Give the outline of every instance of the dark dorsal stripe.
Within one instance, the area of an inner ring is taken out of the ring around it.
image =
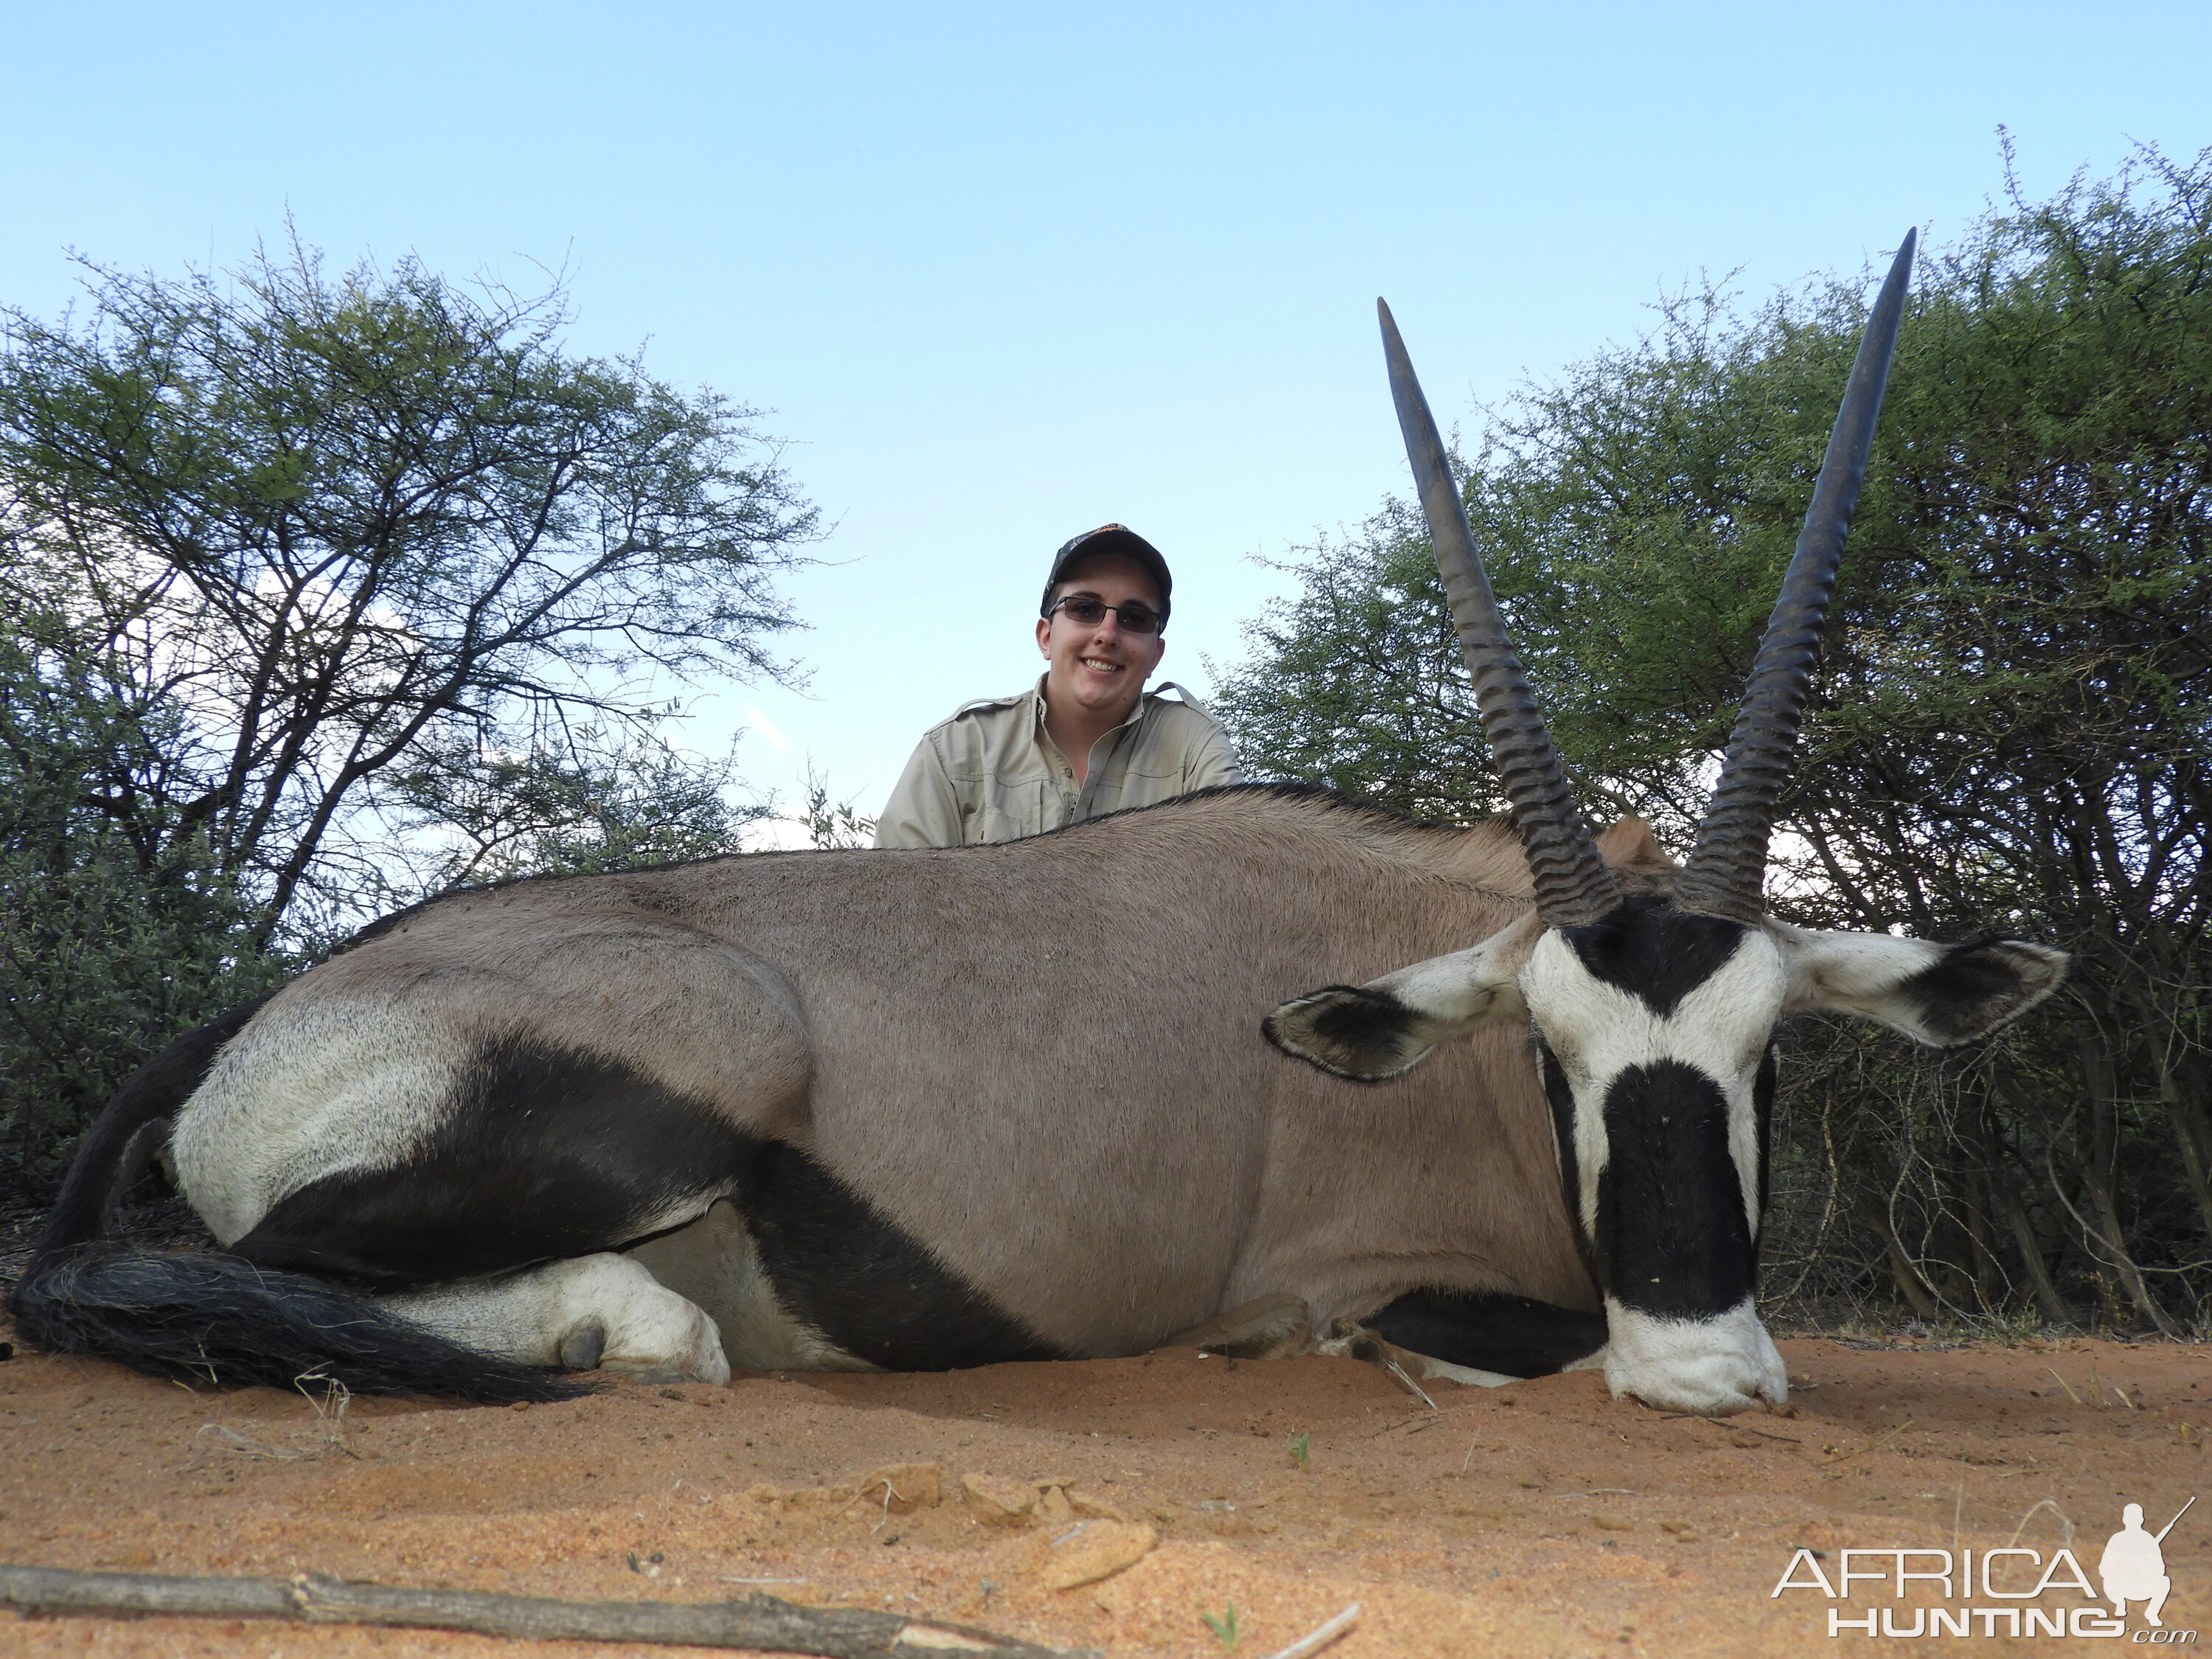
[[[1676,1060],[1662,1060],[1625,1069],[1608,1086],[1604,1108],[1608,1162],[1599,1177],[1596,1255],[1605,1290],[1628,1308],[1656,1316],[1694,1319],[1719,1314],[1742,1302],[1753,1286],[1755,1249],[1737,1170],[1729,1150],[1728,1107],[1718,1085],[1706,1074]]]
[[[672,1093],[625,1066],[538,1045],[501,1043],[482,1053],[469,1069],[456,1107],[402,1165],[345,1172],[312,1182],[276,1206],[235,1247],[246,1259],[386,1291],[494,1273],[639,1243],[641,1219],[678,1206],[732,1199],[753,1234],[780,1302],[836,1346],[892,1370],[936,1370],[1060,1355],[805,1152],[733,1127],[705,1103]]]
[[[1684,998],[1724,965],[1735,955],[1748,929],[1739,922],[1680,912],[1663,898],[1644,896],[1629,898],[1598,922],[1560,930],[1560,934],[1593,976],[1639,998],[1658,1017],[1669,1015]]]

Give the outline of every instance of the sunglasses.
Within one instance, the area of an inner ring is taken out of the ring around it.
[[[1084,627],[1094,627],[1103,623],[1109,611],[1118,613],[1120,629],[1133,635],[1146,635],[1158,634],[1164,627],[1164,618],[1149,607],[1137,602],[1109,606],[1096,597],[1072,596],[1058,600],[1044,613],[1048,619],[1055,612],[1064,611],[1072,622]]]

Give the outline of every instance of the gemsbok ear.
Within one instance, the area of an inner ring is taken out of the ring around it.
[[[1516,977],[1542,928],[1531,916],[1468,950],[1427,959],[1358,987],[1330,986],[1280,1005],[1262,1021],[1262,1034],[1282,1052],[1326,1072],[1356,1081],[1382,1081],[1401,1075],[1419,1063],[1443,1041],[1499,1018],[1526,1022],[1528,1017]]]
[[[1832,1009],[1871,1018],[1932,1047],[1951,1047],[1988,1035],[2044,1000],[2062,983],[2071,961],[2066,952],[2017,940],[1989,939],[1948,945],[1887,935],[1812,931],[1768,923],[1790,969],[1789,1010]]]

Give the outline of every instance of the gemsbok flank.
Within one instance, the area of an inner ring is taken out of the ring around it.
[[[1601,1364],[1613,1389],[1668,1409],[1722,1413],[1785,1398],[1786,1375],[1753,1304],[1777,1022],[1791,1009],[1849,1009],[1941,1046],[1990,1031],[2052,990],[2066,958],[2035,945],[1807,932],[1763,913],[1765,853],[1897,331],[1911,255],[1909,236],[1873,311],[1805,526],[1693,851],[1679,872],[1636,819],[1594,837],[1581,818],[1499,621],[1437,435],[1386,308],[1382,318],[1397,407],[1512,816],[1466,830],[1423,825],[1310,788],[1218,788],[1010,844],[949,850],[763,854],[459,892],[387,918],[273,995],[179,1038],[125,1084],[88,1133],[12,1306],[32,1340],[173,1375],[283,1386],[311,1370],[362,1391],[439,1391],[489,1400],[571,1393],[556,1367],[721,1382],[737,1367],[938,1368],[1139,1352],[1196,1329],[1268,1352],[1367,1343],[1471,1381]],[[137,1250],[103,1237],[118,1196],[156,1155],[224,1249],[205,1253]]]

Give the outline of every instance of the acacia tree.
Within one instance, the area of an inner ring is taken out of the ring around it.
[[[1941,1060],[1862,1030],[1808,1032],[1780,1155],[1771,1261],[1803,1296],[1895,1297],[1917,1310],[2095,1315],[2178,1330],[2212,1310],[2212,1048],[2207,1048],[2206,845],[2212,675],[2201,624],[2212,603],[2212,151],[2182,167],[2147,150],[2112,179],[2079,179],[2049,203],[2010,202],[1920,268],[1778,836],[1771,892],[1782,914],[1817,926],[2024,933],[2075,951],[2081,963],[2067,996],[1975,1054]],[[1804,508],[1863,317],[1863,283],[1821,281],[1743,315],[1708,293],[1677,300],[1650,340],[1601,356],[1494,413],[1463,479],[1470,522],[1589,807],[1645,813],[1676,838],[1695,820]],[[1309,557],[1299,597],[1258,622],[1218,707],[1255,770],[1316,779],[1425,814],[1461,819],[1503,807],[1469,744],[1473,715],[1418,515],[1391,503],[1356,537]]]
[[[176,709],[190,750],[161,777],[133,780],[132,790],[175,811],[167,837],[204,836],[217,869],[253,895],[262,942],[276,939],[302,903],[344,911],[387,870],[390,849],[349,836],[404,765],[410,813],[435,812],[447,781],[458,789],[479,754],[564,753],[564,727],[649,719],[650,707],[624,690],[638,672],[778,674],[764,641],[792,623],[768,580],[814,526],[743,409],[709,392],[684,396],[627,362],[570,359],[558,347],[559,297],[471,296],[407,260],[386,275],[364,264],[334,282],[296,245],[283,261],[263,255],[226,283],[204,274],[179,282],[94,271],[89,315],[52,325],[9,312],[9,349],[0,363],[0,465],[16,490],[18,554],[0,596],[66,612],[121,690]]]
[[[25,623],[7,674],[0,783],[17,857],[9,868],[9,1005],[21,1017],[2,1109],[75,1120],[143,1049],[89,1059],[44,962],[82,935],[37,887],[58,871],[107,870],[106,886],[172,931],[114,959],[138,963],[137,1005],[158,1012],[150,963],[187,962],[184,933],[234,964],[310,948],[371,914],[460,878],[547,865],[597,867],[727,843],[730,769],[687,761],[655,738],[671,678],[787,675],[769,644],[793,621],[771,585],[816,526],[744,408],[711,392],[678,392],[629,360],[568,356],[561,294],[469,293],[409,261],[331,276],[296,241],[234,272],[173,280],[88,267],[86,308],[52,324],[9,310],[0,372],[0,605]]]

